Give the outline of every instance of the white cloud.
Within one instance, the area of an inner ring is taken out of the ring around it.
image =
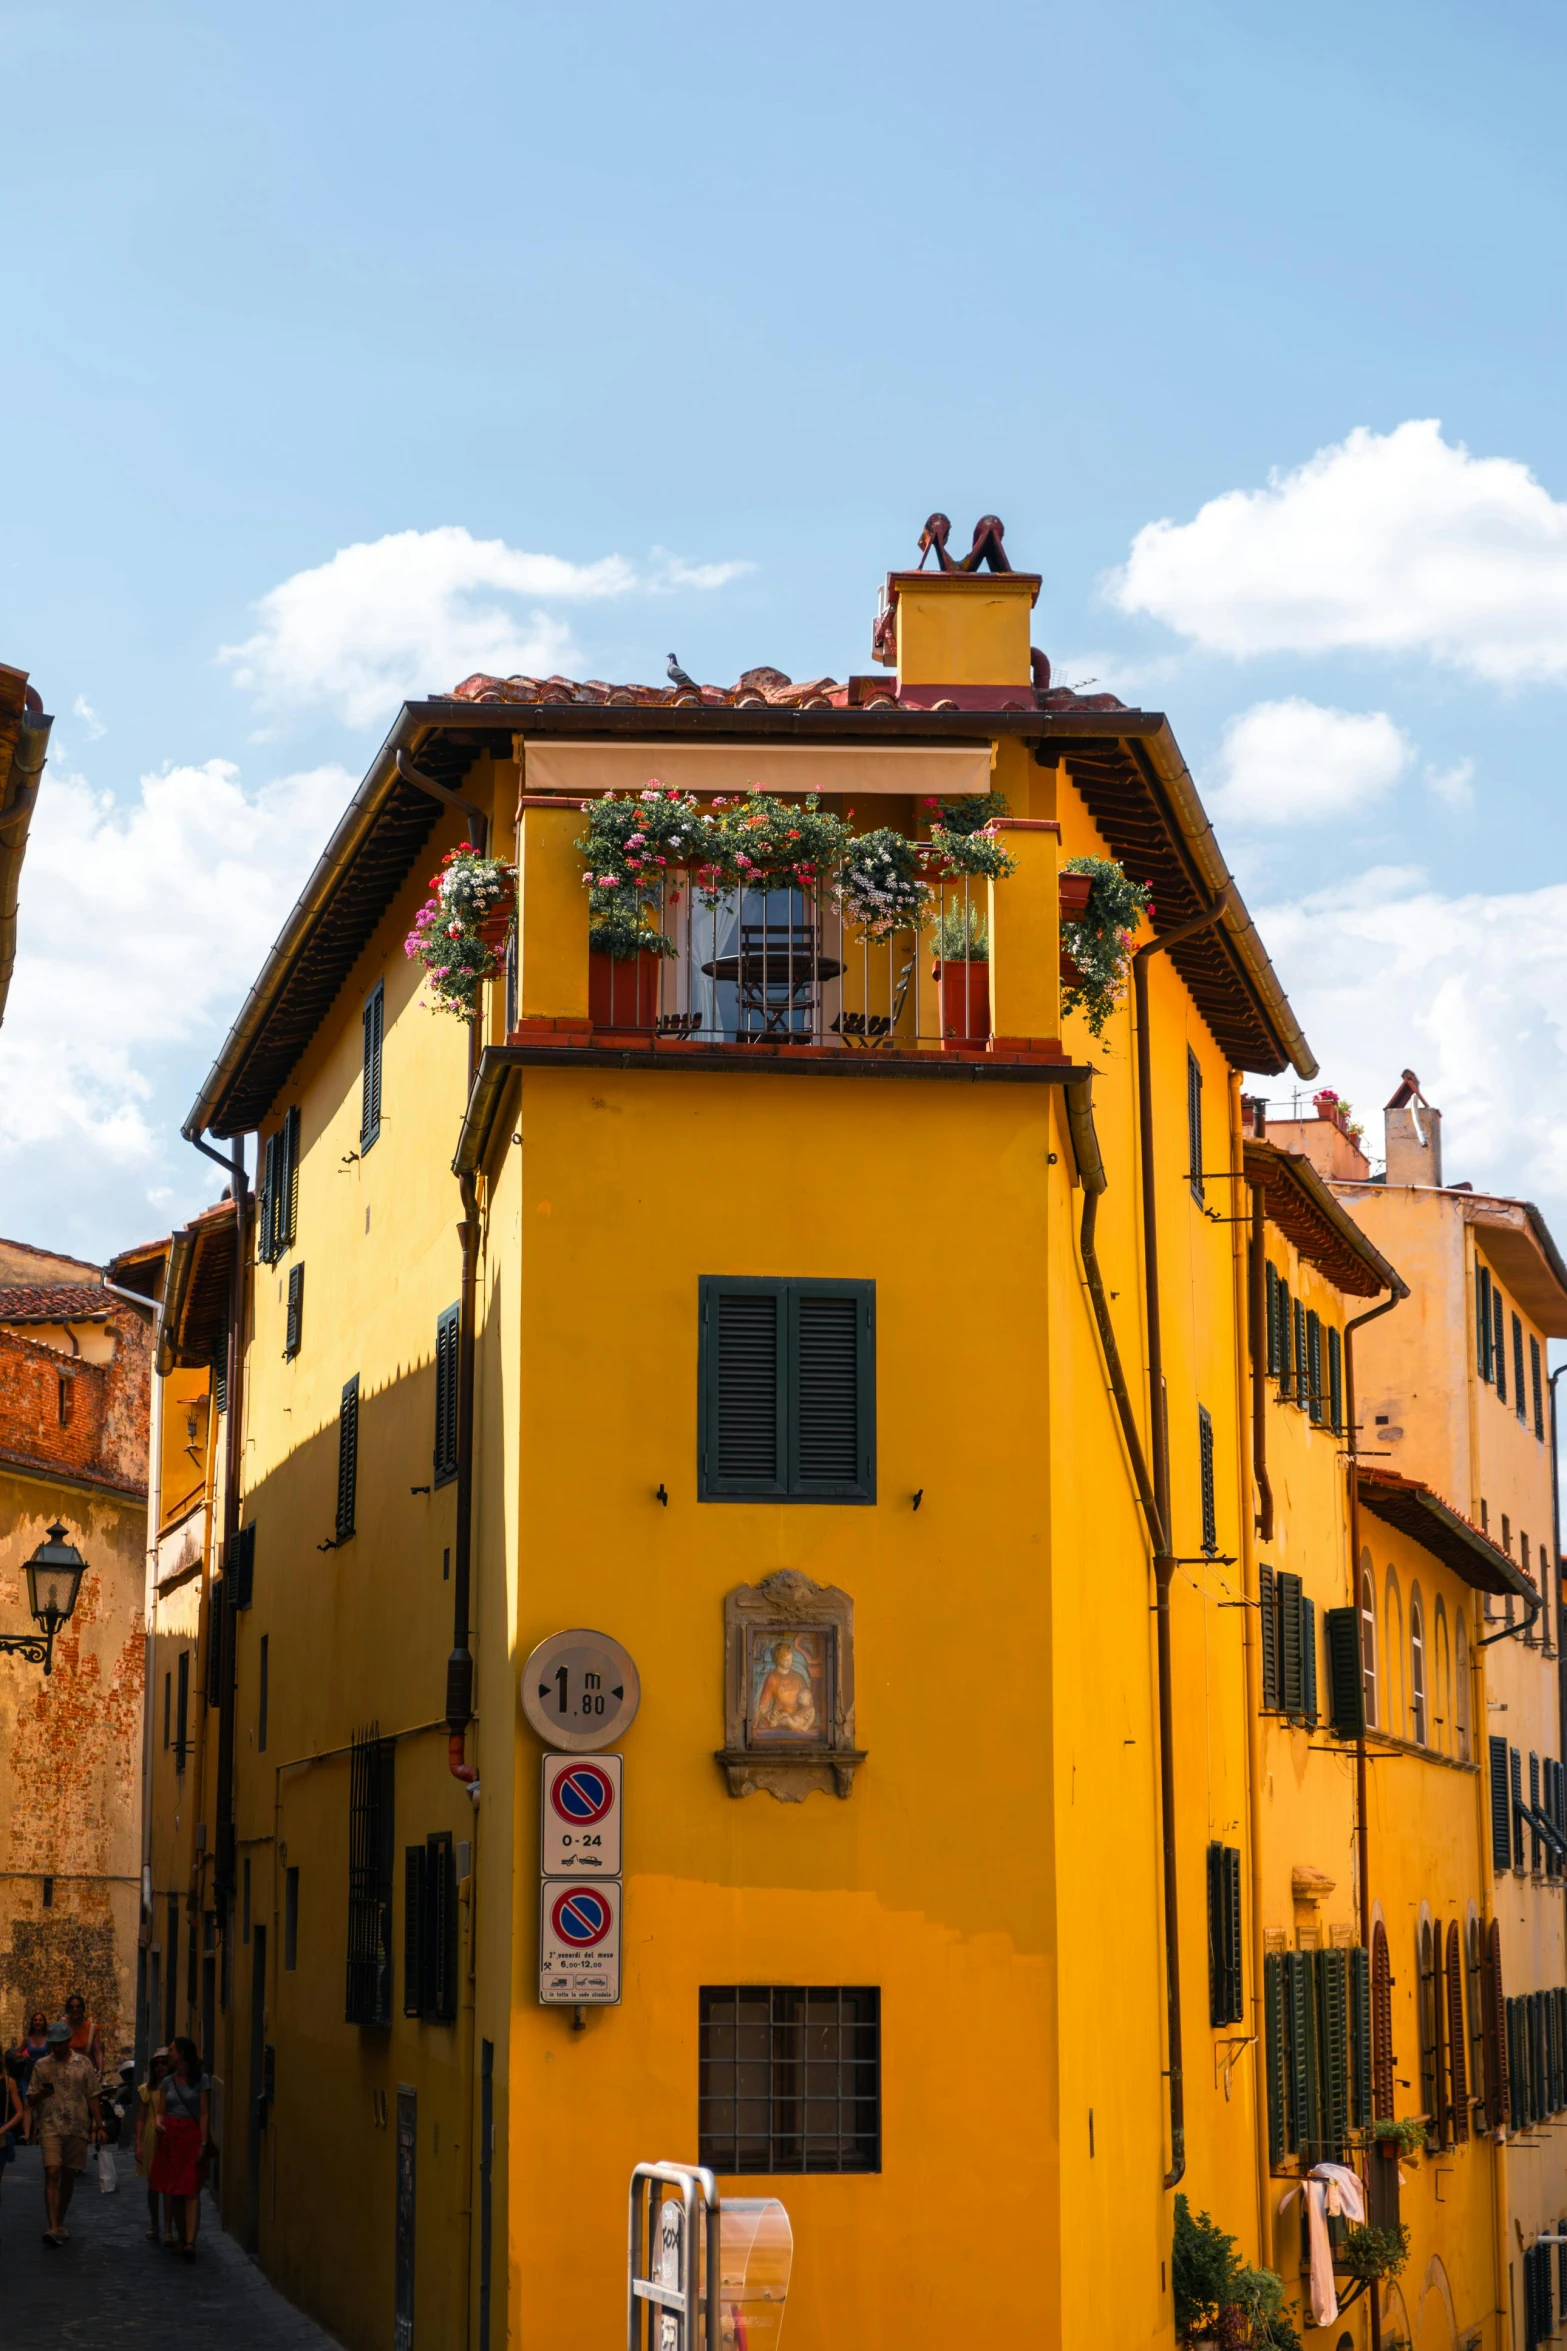
[[[77,694],[73,704],[73,714],[83,722],[89,742],[99,740],[107,733],[107,727],[90,704],[85,694]]]
[[[327,705],[354,726],[384,723],[404,696],[445,692],[473,672],[546,675],[580,660],[568,623],[548,606],[723,586],[748,566],[736,563],[690,564],[659,549],[646,577],[618,554],[584,564],[514,549],[499,540],[476,540],[460,525],[408,531],[340,549],[327,563],[296,573],[259,599],[260,628],[242,644],[220,650],[237,683],[272,708]]]
[[[1567,678],[1567,509],[1516,459],[1477,457],[1443,440],[1438,420],[1409,421],[1384,436],[1360,426],[1292,472],[1272,474],[1266,489],[1232,490],[1206,503],[1188,524],[1161,519],[1137,532],[1126,565],[1105,584],[1111,602],[1124,612],[1151,615],[1205,647],[1238,657],[1281,651],[1320,653],[1350,649],[1426,655],[1502,684]]]
[[[174,1196],[186,1209],[215,1189],[176,1134],[198,1074],[259,966],[355,779],[339,766],[318,767],[247,791],[235,766],[215,759],[142,777],[137,797],[124,803],[51,762],[37,806],[22,876],[18,960],[0,1039],[0,1168],[4,1174],[8,1230],[107,1249],[141,1236],[124,1224],[166,1229]]]
[[[1514,893],[1442,894],[1417,869],[1377,869],[1346,885],[1259,910],[1257,921],[1328,1083],[1354,1101],[1373,1154],[1381,1153],[1380,1112],[1406,1065],[1417,1070],[1428,1098],[1442,1110],[1445,1175],[1547,1204],[1560,1240],[1567,1240],[1567,883]],[[1280,1097],[1284,1080],[1260,1080],[1258,1090]]]
[[[1446,768],[1426,767],[1424,780],[1429,791],[1448,807],[1457,812],[1466,811],[1474,806],[1473,778],[1474,764],[1472,759],[1464,758]]]
[[[1211,799],[1212,813],[1222,821],[1272,827],[1362,816],[1393,787],[1414,756],[1409,739],[1385,712],[1354,714],[1295,697],[1258,703],[1228,722],[1222,742],[1219,784]]]

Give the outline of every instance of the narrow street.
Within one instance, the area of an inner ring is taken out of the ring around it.
[[[184,2351],[338,2351],[332,2339],[275,2292],[238,2245],[217,2226],[210,2204],[204,2201],[197,2257],[193,2262],[146,2241],[147,2204],[128,2148],[117,2150],[120,2191],[104,2196],[92,2169],[84,2174],[69,2215],[69,2243],[54,2251],[44,2244],[42,2175],[38,2150],[24,2147],[0,2177],[0,2341],[7,2351],[53,2351],[62,2346],[100,2346],[112,2351],[175,2343]]]

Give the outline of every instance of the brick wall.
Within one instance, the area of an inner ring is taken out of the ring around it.
[[[114,1317],[115,1354],[108,1364],[92,1364],[27,1336],[24,1328],[0,1327],[0,1453],[60,1473],[109,1478],[135,1488],[146,1485],[151,1337],[149,1319],[128,1306]],[[61,1424],[61,1382],[67,1383],[67,1419]]]

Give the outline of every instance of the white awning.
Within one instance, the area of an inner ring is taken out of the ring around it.
[[[524,758],[523,787],[529,793],[555,791],[581,797],[601,792],[638,792],[652,781],[702,795],[764,789],[788,796],[813,791],[826,795],[908,795],[949,799],[992,790],[992,747],[859,746],[681,741],[644,742],[580,739],[518,742]]]

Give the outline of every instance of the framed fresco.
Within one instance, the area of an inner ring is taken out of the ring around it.
[[[800,1801],[813,1790],[847,1797],[864,1752],[855,1746],[852,1598],[835,1587],[823,1587],[798,1571],[785,1570],[728,1593],[725,1602],[725,1746],[716,1753],[734,1797],[764,1790],[783,1801]]]

